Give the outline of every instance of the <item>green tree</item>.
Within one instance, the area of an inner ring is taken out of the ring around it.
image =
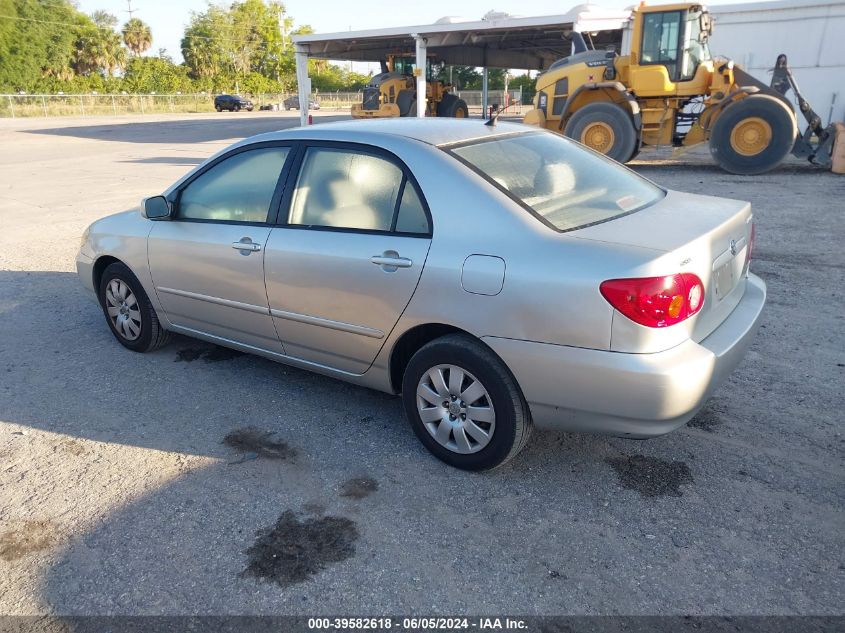
[[[151,30],[148,25],[138,18],[132,18],[123,26],[122,32],[123,42],[136,58],[152,46],[153,39]]]
[[[192,92],[193,88],[186,66],[173,64],[170,60],[159,57],[133,57],[127,65],[122,84],[122,89],[128,92],[141,93],[148,93],[155,92],[159,93]]]
[[[50,4],[36,0],[0,0],[0,14],[12,18],[0,20],[0,90],[11,92],[23,90],[30,92],[39,90],[43,85],[71,79],[74,75],[72,64],[80,30],[93,24],[90,18],[79,11],[67,0],[56,0]]]
[[[214,89],[234,86],[237,90],[254,73],[271,81],[276,88],[291,87],[295,82],[295,61],[290,35],[293,31],[293,21],[280,2],[257,0],[242,0],[225,7],[210,5],[206,11],[193,14],[182,41],[182,53],[191,76],[207,87]],[[256,85],[257,78],[253,77],[248,82],[250,86]]]
[[[512,78],[509,83],[509,88],[513,90],[522,88],[522,104],[531,104],[536,93],[536,80],[531,78],[529,73]]]
[[[112,75],[125,65],[125,52],[121,45],[120,35],[113,30],[117,22],[115,17],[103,11],[98,11],[93,14],[90,21],[79,26],[72,63],[77,74],[88,75],[101,72],[106,75]]]

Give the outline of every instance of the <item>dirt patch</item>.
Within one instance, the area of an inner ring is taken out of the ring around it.
[[[190,363],[201,358],[205,363],[214,363],[233,359],[245,354],[237,350],[219,346],[198,348],[197,347],[185,348],[178,350],[174,362],[185,362]]]
[[[295,457],[297,452],[285,442],[272,440],[273,432],[260,430],[254,427],[245,427],[231,432],[224,437],[223,443],[247,455],[252,454],[258,457],[283,460]]]
[[[355,499],[362,499],[368,496],[378,490],[379,486],[376,480],[365,477],[360,478],[352,478],[343,483],[340,490],[340,496]]]
[[[250,561],[240,576],[250,576],[272,581],[284,587],[303,582],[332,564],[351,558],[355,553],[355,543],[359,536],[357,526],[352,520],[342,517],[331,516],[299,520],[291,510],[284,512],[272,528],[258,532],[256,541],[247,551]]]
[[[17,528],[5,531],[0,536],[0,560],[9,561],[15,560],[28,554],[48,548],[57,540],[56,529],[52,523],[47,521],[27,521]]]
[[[647,497],[666,496],[682,497],[680,486],[693,483],[694,479],[688,466],[683,461],[667,461],[652,457],[640,455],[615,457],[605,460],[616,471],[621,485],[625,488],[634,490]]]
[[[57,443],[54,447],[54,451],[62,450],[76,456],[83,456],[89,452],[82,442],[78,440],[70,438],[67,438]]]

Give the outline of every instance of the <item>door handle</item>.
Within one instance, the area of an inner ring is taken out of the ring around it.
[[[243,255],[247,255],[251,252],[256,252],[261,250],[261,245],[257,243],[251,241],[251,238],[246,237],[239,240],[241,241],[231,243],[232,248],[239,250]]]
[[[375,255],[370,258],[371,263],[381,266],[386,272],[392,272],[399,268],[409,268],[413,265],[413,261],[408,258],[402,257],[395,251],[386,251],[380,255]]]

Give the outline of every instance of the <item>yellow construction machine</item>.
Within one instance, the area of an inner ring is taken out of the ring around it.
[[[645,146],[691,146],[706,141],[715,160],[726,171],[738,174],[759,174],[776,167],[790,152],[820,166],[829,167],[836,137],[834,125],[826,126],[802,97],[789,70],[785,54],[778,57],[771,85],[765,85],[727,59],[712,58],[707,44],[714,25],[704,5],[687,3],[653,6],[642,4],[633,10],[631,19],[622,32],[621,50],[589,50],[581,33],[573,33],[573,54],[552,64],[538,79],[534,108],[526,114],[524,122],[560,132],[618,161],[627,163]],[[804,134],[799,132],[795,113],[785,94],[792,88],[808,126]]]
[[[373,76],[363,90],[362,104],[353,104],[351,111],[353,118],[371,118],[417,116],[416,74],[421,71],[416,68],[416,57],[409,54],[387,55],[387,60],[382,62],[382,73]],[[466,102],[450,92],[452,86],[436,79],[440,66],[427,58],[426,116],[452,117],[463,118],[468,117],[468,108]]]

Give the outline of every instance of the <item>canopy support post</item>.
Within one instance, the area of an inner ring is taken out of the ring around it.
[[[416,79],[417,111],[416,118],[425,118],[427,110],[427,101],[426,97],[427,91],[427,79],[426,75],[427,65],[426,39],[422,36],[418,34],[412,34],[416,43],[416,68],[417,74]]]
[[[310,98],[311,86],[308,74],[308,51],[307,47],[301,44],[296,44],[295,49],[296,72],[300,115],[300,125],[305,126],[308,121],[308,113]]]

